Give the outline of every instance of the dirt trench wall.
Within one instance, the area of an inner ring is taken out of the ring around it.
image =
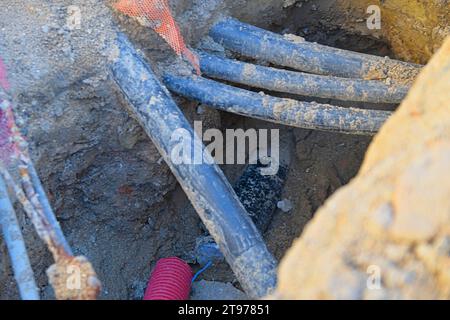
[[[176,0],[170,2],[176,13],[177,19],[183,27],[185,35],[193,42],[197,41],[208,32],[208,26],[217,19],[223,16],[230,15],[239,19],[264,27],[268,27],[274,22],[281,23],[286,16],[285,6],[290,0],[254,0],[250,1],[246,0]]]
[[[425,64],[439,48],[442,44],[446,36],[450,34],[450,2],[445,0],[357,0],[358,5],[365,9],[370,5],[378,5],[381,9],[381,34],[386,38],[395,54],[405,60]],[[344,9],[353,6],[355,1],[343,1],[342,8]]]
[[[422,73],[400,108],[384,126],[371,145],[359,174],[350,184],[337,191],[316,214],[301,237],[294,244],[282,261],[279,271],[279,283],[275,297],[284,299],[450,299],[450,186],[448,176],[450,156],[450,37]]]
[[[428,61],[431,57],[441,46],[446,36],[450,35],[450,2],[447,0],[400,0],[396,1],[379,1],[384,19],[386,28],[384,32],[394,51],[399,56],[406,60],[424,64]]]
[[[334,26],[365,35],[383,38],[390,46],[395,55],[403,60],[425,64],[441,45],[445,37],[450,34],[450,2],[446,0],[338,0],[334,1],[326,0],[299,0],[291,2],[296,4],[295,14],[298,22],[314,20],[324,25]],[[368,6],[375,5],[381,9],[381,29],[368,29],[366,19],[371,15],[367,13]]]

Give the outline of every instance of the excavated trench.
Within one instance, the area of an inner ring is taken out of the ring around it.
[[[32,147],[32,155],[61,225],[76,254],[86,255],[93,264],[103,284],[101,299],[141,299],[150,273],[157,260],[169,256],[178,256],[193,264],[195,271],[200,267],[194,263],[193,251],[197,239],[205,233],[203,225],[154,146],[137,123],[125,110],[125,103],[110,80],[102,50],[114,31],[113,27],[116,23],[143,52],[159,75],[174,59],[166,44],[152,32],[126,17],[111,13],[102,1],[44,1],[10,1],[7,10],[0,11],[1,31],[0,52],[9,66],[19,122]],[[269,249],[280,260],[323,202],[340,187],[346,184],[357,174],[371,138],[285,127],[222,112],[176,97],[177,101],[190,121],[202,120],[205,128],[231,129],[238,128],[279,128],[282,136],[291,141],[283,151],[291,155],[291,165],[281,198],[291,201],[293,207],[288,212],[276,211],[264,236]],[[332,11],[334,1],[282,1],[278,0],[232,1],[185,1],[172,1],[172,5],[187,41],[195,47],[204,43],[206,29],[214,19],[227,14],[276,32],[293,34],[309,40],[344,49],[378,55],[396,57],[394,52],[380,33],[364,31],[365,6],[361,4],[347,10],[348,1],[342,1],[344,16]],[[53,294],[45,275],[45,269],[51,264],[51,256],[39,240],[22,212],[18,210],[35,273],[44,298],[52,298]],[[18,298],[5,246],[1,241],[0,280],[0,299]],[[240,288],[227,264],[219,262],[201,275],[202,279],[231,283]],[[82,14],[81,29],[69,30],[64,26],[68,5],[80,6]],[[244,166],[225,165],[221,167],[231,182],[236,182]],[[393,110],[395,106],[345,103],[339,105]],[[216,298],[213,290],[203,298]],[[24,13],[9,16],[5,11]],[[326,103],[338,103],[322,99]],[[21,39],[15,37],[20,31]]]

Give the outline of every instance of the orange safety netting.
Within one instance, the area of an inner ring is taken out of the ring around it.
[[[9,166],[12,159],[18,156],[19,152],[16,142],[14,138],[16,130],[13,114],[9,101],[6,97],[6,93],[9,88],[9,84],[7,79],[7,75],[6,68],[1,58],[0,59],[0,165]]]
[[[195,69],[198,74],[200,74],[200,70],[198,58],[192,51],[188,49],[180,32],[180,30],[171,12],[169,5],[168,0],[118,0],[114,5],[115,9],[124,14],[137,19],[143,25],[150,27],[162,37],[179,56],[181,55],[187,59]]]

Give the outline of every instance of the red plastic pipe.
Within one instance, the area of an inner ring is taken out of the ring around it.
[[[144,300],[188,300],[190,292],[193,273],[191,267],[184,261],[176,257],[172,257],[168,258],[160,259],[157,263],[152,273],[144,296]]]

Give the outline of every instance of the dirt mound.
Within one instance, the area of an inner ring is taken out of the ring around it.
[[[337,191],[316,214],[316,216],[282,261],[279,272],[279,285],[275,296],[284,299],[314,298],[331,299],[411,298],[418,299],[450,298],[450,182],[447,177],[450,160],[450,37],[419,77],[410,93],[399,109],[385,125],[370,147],[360,172],[350,184]]]

